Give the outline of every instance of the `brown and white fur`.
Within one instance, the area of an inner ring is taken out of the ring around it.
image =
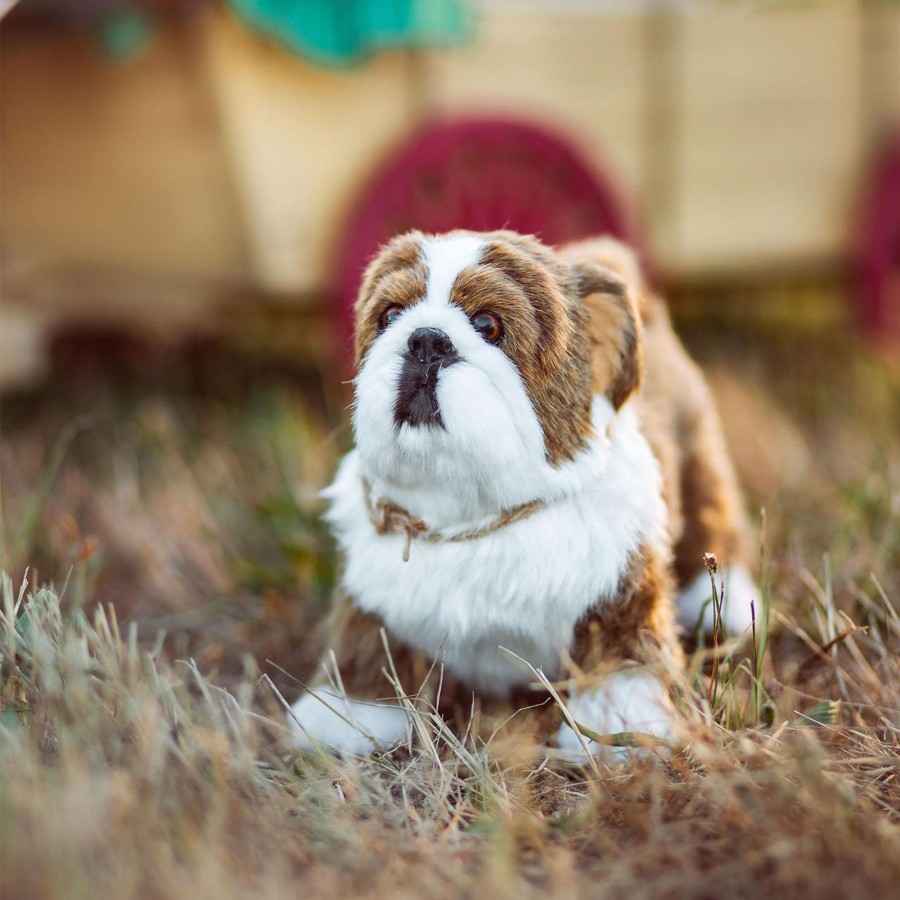
[[[554,679],[575,676],[565,702],[576,722],[602,734],[631,730],[671,737],[671,707],[663,670],[681,661],[677,629],[711,625],[710,590],[702,554],[714,553],[727,568],[725,626],[732,635],[748,628],[754,585],[747,573],[740,499],[714,407],[702,376],[673,333],[664,304],[645,290],[634,257],[621,244],[602,238],[552,250],[536,239],[505,231],[482,234],[458,231],[437,237],[411,232],[389,242],[368,267],[356,306],[355,449],[344,458],[326,495],[330,520],[345,558],[340,598],[330,622],[329,656],[339,671],[299,698],[289,719],[296,741],[359,753],[402,738],[409,723],[386,677],[385,631],[400,684],[414,692],[435,659],[444,667],[444,689],[508,698],[535,680],[518,656]],[[578,755],[582,740],[563,722],[556,736],[557,746]],[[492,342],[485,333],[485,311],[500,321],[500,337]]]

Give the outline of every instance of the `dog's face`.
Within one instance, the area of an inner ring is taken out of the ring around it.
[[[613,409],[621,406],[640,379],[639,323],[634,300],[622,279],[610,270],[584,261],[571,262],[532,238],[508,232],[476,233],[458,231],[436,237],[414,232],[396,238],[384,247],[367,269],[356,306],[355,347],[358,367],[354,416],[356,443],[367,472],[385,481],[409,486],[450,479],[466,483],[485,496],[507,503],[512,494],[502,486],[545,467],[560,467],[584,449],[593,434],[592,405],[595,394],[605,395]]]

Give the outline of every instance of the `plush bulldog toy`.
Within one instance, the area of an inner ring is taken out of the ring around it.
[[[506,231],[483,233],[457,231],[442,235],[407,233],[386,244],[367,269],[356,305],[354,448],[342,461],[327,494],[330,521],[344,557],[340,594],[330,621],[327,659],[332,670],[299,699],[288,718],[297,743],[359,753],[398,742],[407,732],[408,714],[385,675],[389,646],[391,671],[411,693],[430,666],[471,696],[509,697],[536,679],[524,660],[552,680],[569,679],[564,699],[572,720],[598,734],[635,731],[669,739],[673,711],[665,674],[681,663],[678,626],[690,631],[712,625],[711,587],[702,557],[713,552],[726,573],[722,625],[733,636],[749,628],[755,587],[748,573],[741,501],[712,400],[702,375],[676,338],[662,301],[647,292],[633,255],[619,243],[603,237],[552,250],[535,238]],[[554,737],[558,747],[583,756],[585,740],[564,721]],[[605,748],[588,740],[591,752]]]

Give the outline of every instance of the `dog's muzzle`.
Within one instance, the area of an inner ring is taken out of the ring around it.
[[[408,340],[408,350],[404,355],[394,408],[394,420],[397,427],[406,424],[413,426],[426,425],[444,428],[436,393],[439,374],[441,370],[459,361],[460,357],[449,336],[444,331],[430,327],[422,327],[413,331]]]

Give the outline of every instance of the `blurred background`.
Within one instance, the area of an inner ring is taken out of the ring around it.
[[[900,346],[900,4],[886,0],[684,2],[649,0],[0,0],[0,178],[2,257],[0,388],[2,392],[3,566],[70,582],[72,602],[97,591],[129,613],[197,643],[201,660],[228,659],[232,641],[289,666],[313,658],[309,635],[333,581],[333,554],[314,500],[346,435],[349,309],[363,266],[380,241],[405,228],[512,227],[557,242],[607,230],[637,245],[656,285],[666,292],[685,340],[710,373],[753,510],[769,504],[772,547],[785,572],[813,571],[830,551],[849,597],[869,570],[893,579],[900,550],[897,478],[897,351]]]
[[[72,328],[183,338],[197,334],[233,340],[269,328],[261,352],[333,357],[346,343],[346,312],[363,264],[380,240],[404,228],[512,227],[541,234],[550,243],[607,229],[640,245],[659,283],[680,297],[713,299],[719,311],[759,294],[797,285],[822,289],[812,303],[793,298],[794,315],[841,316],[884,340],[896,338],[900,210],[900,5],[889,1],[688,3],[625,0],[91,0],[7,0],[2,27],[2,163],[3,387],[29,381],[47,368],[51,343]]]

